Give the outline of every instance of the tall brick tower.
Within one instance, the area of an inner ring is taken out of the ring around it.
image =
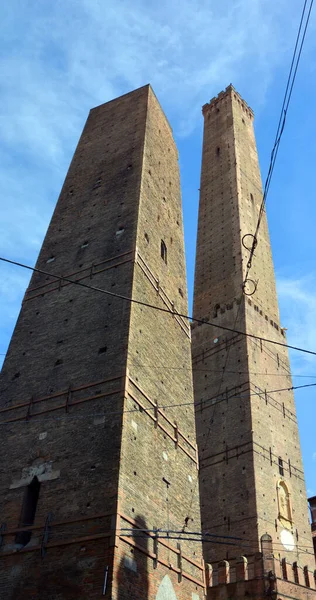
[[[203,107],[204,133],[194,295],[194,317],[212,322],[214,326],[193,324],[192,343],[197,432],[200,461],[200,491],[202,530],[220,536],[217,544],[205,544],[204,555],[210,566],[210,597],[239,597],[245,593],[256,596],[275,592],[296,598],[314,596],[315,592],[307,590],[309,585],[314,588],[314,561],[293,391],[274,391],[292,387],[287,348],[219,328],[226,327],[285,344],[285,332],[280,325],[278,305],[268,231],[265,215],[260,228],[253,266],[243,293],[243,285],[249,253],[262,199],[262,188],[253,125],[253,113],[233,87],[229,87]]]
[[[119,600],[203,599],[205,581],[200,544],[166,538],[168,531],[180,532],[187,515],[189,497],[198,475],[194,419],[189,326],[179,315],[170,316],[137,304],[53,278],[61,274],[81,283],[170,310],[187,314],[187,299],[178,158],[170,127],[149,85],[91,110],[69,170],[36,265],[53,276],[34,273],[27,291],[2,371],[1,388],[0,567],[0,596],[9,600],[64,600],[109,598]],[[200,530],[199,501],[194,501],[191,526]]]

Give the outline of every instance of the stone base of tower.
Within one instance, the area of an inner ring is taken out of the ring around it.
[[[282,599],[303,600],[316,600],[316,571],[312,572],[306,567],[298,565],[296,561],[291,564],[287,558],[277,558],[273,551],[272,542],[264,538],[263,551],[252,555],[242,556],[228,561],[224,560],[218,563],[209,564],[207,570],[207,600],[235,600],[247,597],[248,600],[263,599],[268,597]],[[271,537],[266,535],[262,538]]]

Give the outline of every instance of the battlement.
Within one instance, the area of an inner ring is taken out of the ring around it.
[[[204,116],[211,111],[219,110],[221,101],[225,99],[230,96],[239,104],[240,104],[242,109],[250,118],[254,118],[254,113],[250,106],[246,103],[239,93],[238,93],[231,83],[226,89],[222,91],[216,96],[211,99],[209,103],[203,105],[202,109],[202,113]]]
[[[251,598],[263,593],[269,596],[277,594],[289,595],[298,599],[303,598],[316,599],[316,570],[312,571],[306,566],[299,565],[297,561],[290,562],[285,557],[277,558],[273,552],[271,536],[265,535],[261,539],[262,552],[256,553],[214,563],[208,564],[206,570],[208,598],[226,600],[233,596],[237,598],[246,595]]]
[[[218,563],[207,564],[207,581],[208,587],[214,587],[218,585],[234,583],[267,577],[271,578],[273,573],[273,579],[278,580],[286,581],[315,590],[316,590],[316,571],[309,570],[307,566],[301,567],[295,560],[292,564],[286,558],[276,559],[273,554],[264,556],[261,552],[250,556],[241,556],[228,561],[224,560]],[[268,569],[269,561],[274,568]]]

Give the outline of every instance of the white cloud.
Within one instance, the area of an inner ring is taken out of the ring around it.
[[[4,25],[10,52],[3,56],[1,69],[6,85],[2,107],[2,121],[4,140],[10,144],[25,144],[28,150],[36,155],[40,152],[49,160],[60,161],[80,130],[80,124],[90,107],[151,81],[162,102],[174,119],[175,128],[188,132],[194,125],[202,103],[232,81],[238,86],[247,87],[250,96],[261,102],[274,71],[284,59],[284,54],[292,45],[296,24],[285,0],[275,1],[249,0],[193,3],[189,0],[155,3],[122,1],[74,0],[66,3],[59,1],[50,4],[18,5],[13,1],[8,8]],[[253,85],[254,76],[257,84]]]

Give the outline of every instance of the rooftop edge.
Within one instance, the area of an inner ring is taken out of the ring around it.
[[[216,106],[219,102],[226,98],[230,95],[233,95],[242,106],[243,109],[250,113],[250,117],[254,117],[254,113],[250,106],[246,102],[236,90],[232,84],[229,84],[226,89],[222,91],[216,96],[211,99],[210,102],[203,105],[202,110],[203,116],[211,108]]]

